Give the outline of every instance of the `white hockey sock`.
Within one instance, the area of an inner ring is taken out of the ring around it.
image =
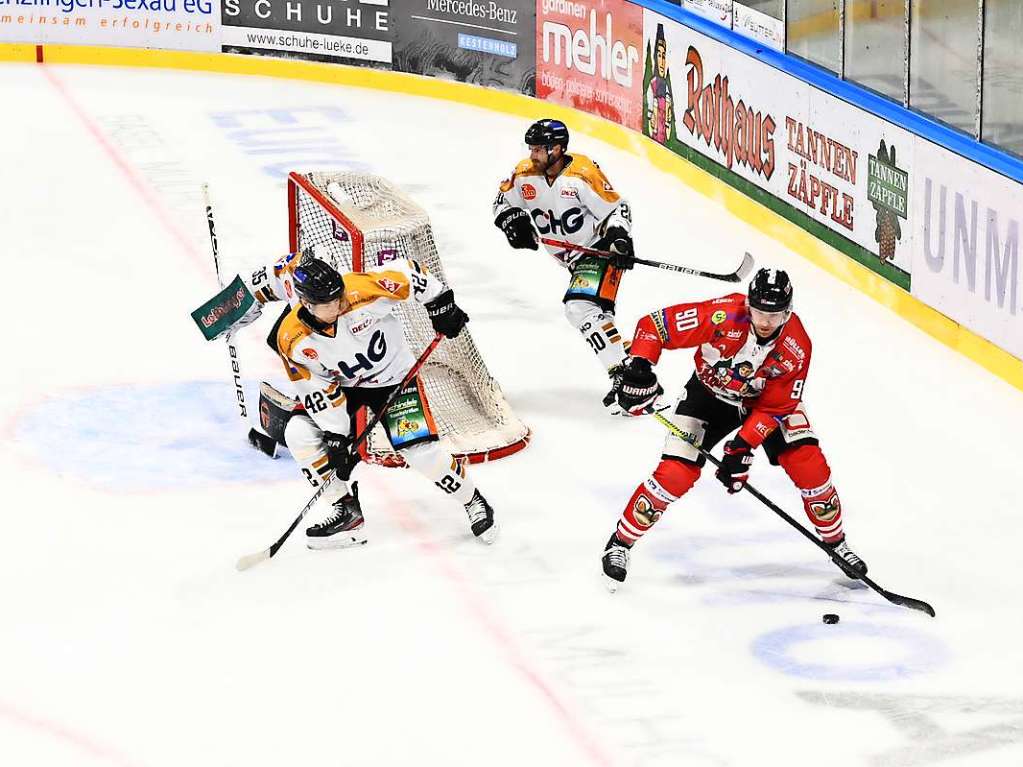
[[[438,441],[417,444],[400,452],[410,466],[434,483],[438,487],[464,505],[472,499],[476,489],[472,480],[466,475],[464,463],[455,459]]]
[[[615,324],[615,317],[613,312],[603,310],[598,306],[588,301],[571,300],[564,303],[565,317],[581,334],[607,371],[624,360],[626,354],[622,338]]]

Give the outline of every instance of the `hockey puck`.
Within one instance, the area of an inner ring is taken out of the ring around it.
[[[823,622],[826,624],[835,624],[839,622],[839,616],[836,614],[823,614]]]

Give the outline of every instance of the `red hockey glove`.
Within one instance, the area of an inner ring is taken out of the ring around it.
[[[738,435],[724,445],[721,465],[718,469],[715,476],[727,489],[730,494],[740,492],[748,481],[749,468],[753,461],[752,448],[742,437]]]

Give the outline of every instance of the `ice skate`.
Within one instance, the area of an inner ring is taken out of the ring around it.
[[[602,566],[608,588],[613,594],[626,579],[629,562],[630,548],[619,541],[616,535],[612,534],[605,548],[602,559]]]
[[[496,539],[499,530],[495,523],[493,509],[477,489],[469,503],[464,506],[468,516],[473,534],[482,544],[492,544]]]
[[[358,483],[353,483],[351,493],[334,502],[332,514],[321,522],[306,529],[307,546],[311,549],[329,549],[349,547],[366,543],[367,539],[364,530],[364,519],[358,497]]]
[[[841,567],[850,578],[858,579],[862,576],[866,575],[868,569],[866,564],[847,544],[845,537],[840,540],[833,543],[824,542],[844,563]]]

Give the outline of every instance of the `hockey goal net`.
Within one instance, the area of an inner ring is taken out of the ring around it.
[[[448,286],[427,214],[395,186],[375,175],[343,172],[331,173],[290,173],[288,186],[291,253],[314,247],[317,257],[327,259],[341,272],[386,269],[389,262],[403,258],[415,259]],[[448,440],[456,456],[465,457],[474,463],[504,457],[524,448],[530,438],[529,430],[516,416],[486,366],[467,328],[457,338],[444,340],[428,360],[421,375],[440,435]],[[412,354],[417,355],[433,340],[434,332],[425,308],[414,300],[397,305]],[[389,466],[402,463],[392,450],[382,427],[378,426],[369,437],[366,458]],[[356,428],[364,428],[365,414],[360,414]]]

